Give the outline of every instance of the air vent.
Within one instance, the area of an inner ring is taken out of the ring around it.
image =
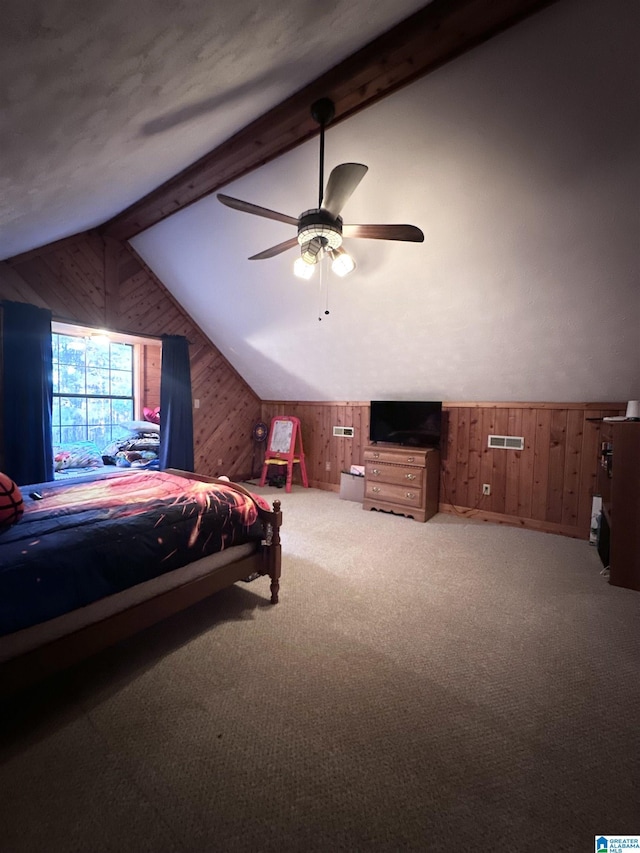
[[[524,438],[520,437],[499,435],[489,435],[488,440],[488,447],[495,449],[505,449],[524,450]]]
[[[353,438],[354,436],[354,428],[345,426],[333,426],[333,436]]]

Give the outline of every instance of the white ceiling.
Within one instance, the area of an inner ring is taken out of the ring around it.
[[[343,210],[345,222],[409,222],[424,229],[425,244],[348,241],[359,267],[344,281],[324,270],[324,291],[292,277],[293,250],[266,261],[247,261],[248,256],[295,235],[294,227],[227,209],[211,195],[133,238],[135,248],[262,399],[359,400],[388,397],[479,400],[626,400],[640,397],[638,214],[637,34],[640,5],[623,0],[563,0],[327,132],[326,169],[346,160],[366,163],[370,170]],[[0,37],[0,82],[3,158],[0,162],[0,257],[7,257],[104,222],[425,2],[373,1],[226,3],[95,0],[4,1]],[[313,140],[224,188],[226,193],[294,216],[317,203],[318,142]]]
[[[427,0],[327,0],[322,3],[300,0],[114,0],[3,0],[0,29],[0,260],[100,224],[114,216],[400,20],[427,4]]]

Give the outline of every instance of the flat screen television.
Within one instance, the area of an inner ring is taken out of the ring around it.
[[[370,401],[370,442],[381,442],[418,447],[438,447],[440,442],[442,413],[442,401]]]

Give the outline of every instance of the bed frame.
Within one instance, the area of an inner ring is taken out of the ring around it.
[[[280,529],[282,518],[280,501],[274,499],[272,511],[256,504],[263,531],[263,539],[260,547],[252,554],[175,588],[164,592],[135,605],[13,658],[0,662],[0,697],[9,696],[56,673],[88,658],[100,651],[149,627],[189,607],[238,581],[265,575],[270,577],[271,604],[278,603],[281,568],[281,552]],[[220,483],[252,498],[251,493],[241,485],[174,469],[167,469],[165,473],[205,482]]]

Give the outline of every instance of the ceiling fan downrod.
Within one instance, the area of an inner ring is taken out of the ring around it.
[[[318,209],[322,206],[324,187],[324,158],[325,136],[325,128],[335,116],[335,106],[332,100],[328,98],[322,98],[315,101],[311,107],[311,113],[312,117],[320,126],[320,157],[319,180],[319,194]]]

